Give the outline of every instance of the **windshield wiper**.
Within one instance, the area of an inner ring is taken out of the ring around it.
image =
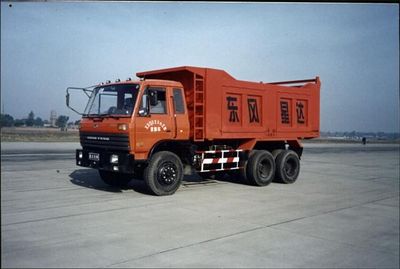
[[[114,114],[111,116],[120,117],[131,117],[132,114]]]
[[[115,118],[126,117],[130,117],[131,115],[115,114],[106,113],[103,113],[99,114],[85,114],[82,116],[89,117],[95,117],[93,118],[99,117],[97,118],[102,117],[111,117]]]
[[[127,117],[127,116],[130,117],[130,115],[113,114],[108,113],[103,113],[98,115],[101,117],[110,117],[114,118]]]
[[[87,113],[89,114],[83,114],[83,116],[88,117],[98,117],[98,114],[91,114]]]

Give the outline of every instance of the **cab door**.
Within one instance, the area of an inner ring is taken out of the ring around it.
[[[171,104],[174,113],[173,117],[175,128],[173,133],[176,140],[188,140],[189,138],[190,131],[189,118],[184,96],[183,88],[179,87],[171,87]]]
[[[146,159],[148,153],[155,144],[160,141],[173,139],[176,135],[176,129],[173,110],[170,100],[171,100],[170,88],[159,86],[148,86],[144,91],[141,97],[139,108],[135,117],[135,135],[134,139],[135,143],[134,147],[137,159]]]

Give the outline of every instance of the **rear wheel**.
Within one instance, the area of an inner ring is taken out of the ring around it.
[[[183,177],[183,166],[178,156],[171,152],[165,151],[161,151],[154,154],[151,158],[148,165],[144,171],[144,179],[148,187],[152,193],[159,196],[166,195],[170,195],[176,192],[180,185],[182,181]]]
[[[279,154],[285,150],[283,149],[276,149],[271,152],[275,160],[276,163],[276,159]]]
[[[293,151],[291,150],[284,150],[277,156],[276,161],[276,172],[278,181],[284,183],[289,184],[293,183],[297,180],[300,170],[300,163],[298,155]]]
[[[275,173],[275,162],[273,157],[271,153],[265,150],[258,150],[251,154],[245,168],[245,172],[246,178],[249,183],[253,185],[260,186],[265,186],[271,183],[274,177]]]
[[[125,186],[129,183],[132,178],[132,176],[128,174],[125,174],[108,171],[98,170],[100,176],[104,183],[105,183],[111,186]]]

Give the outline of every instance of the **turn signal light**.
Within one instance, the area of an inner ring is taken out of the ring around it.
[[[125,124],[118,124],[118,130],[124,131],[128,130],[128,125],[124,123]]]

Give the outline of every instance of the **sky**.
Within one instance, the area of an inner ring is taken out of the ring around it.
[[[31,110],[42,119],[49,119],[51,109],[68,116],[73,120],[77,120],[81,117],[65,106],[65,91],[68,86],[84,87],[108,80],[135,78],[135,72],[186,65],[223,69],[237,79],[251,81],[276,81],[305,79],[319,76],[321,80],[321,131],[399,132],[399,6],[395,4],[337,4],[255,3],[119,2],[1,2],[1,110],[15,118],[26,118]]]

